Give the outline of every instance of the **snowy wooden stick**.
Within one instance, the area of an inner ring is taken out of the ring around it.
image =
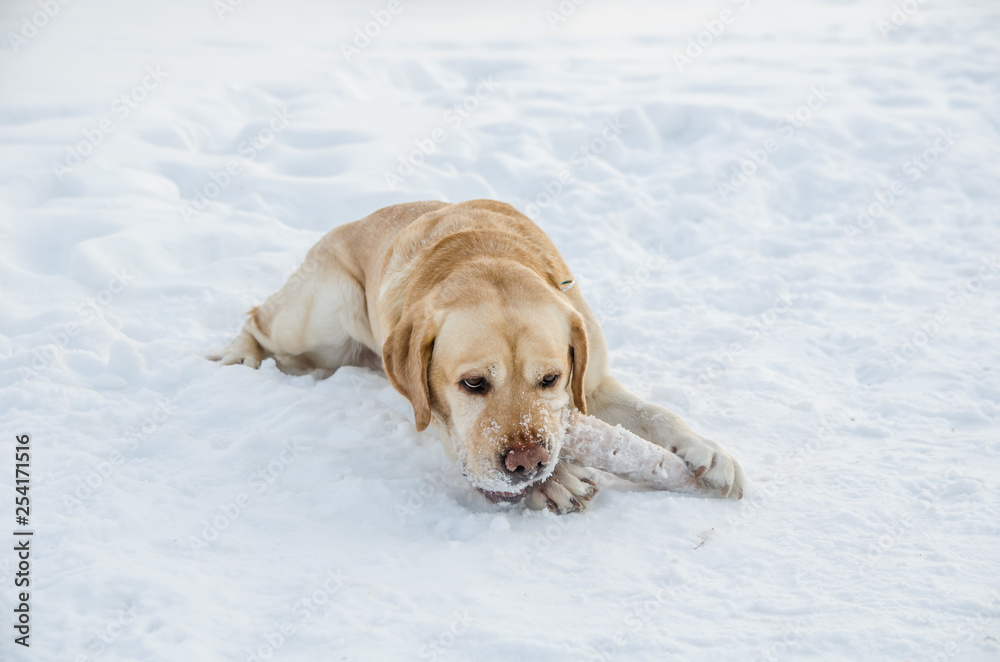
[[[562,452],[567,459],[586,466],[603,470],[656,489],[690,493],[709,493],[712,491],[698,481],[681,458],[668,450],[650,442],[619,426],[613,426],[592,416],[587,416],[575,411],[570,414],[570,418]]]

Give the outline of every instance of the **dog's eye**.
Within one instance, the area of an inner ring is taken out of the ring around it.
[[[540,383],[540,387],[547,388],[553,386],[559,381],[560,375],[558,374],[548,374],[543,377]]]
[[[489,388],[489,383],[482,377],[470,377],[462,380],[460,383],[463,388],[469,392],[482,393],[486,392]]]

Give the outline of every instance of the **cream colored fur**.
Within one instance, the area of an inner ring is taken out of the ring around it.
[[[251,311],[241,332],[225,351],[214,358],[227,365],[240,363],[255,368],[271,357],[284,372],[328,376],[342,365],[383,366],[391,382],[413,404],[416,426],[422,430],[432,423],[446,434],[471,484],[488,494],[524,494],[530,507],[547,506],[560,513],[581,508],[596,489],[590,472],[559,459],[565,431],[564,414],[571,406],[625,429],[680,456],[708,493],[742,497],[745,479],[738,463],[716,443],[693,432],[675,413],[634,396],[610,375],[604,336],[578,285],[562,291],[573,275],[548,237],[533,223],[507,204],[484,199],[462,203],[422,202],[386,207],[359,221],[340,226],[323,237],[281,289]],[[518,484],[503,467],[504,455],[528,442],[544,445],[549,457],[530,484]],[[490,385],[487,392],[469,390],[462,380],[479,378]],[[641,466],[622,472],[634,476],[644,475]],[[542,383],[558,375],[554,387]]]

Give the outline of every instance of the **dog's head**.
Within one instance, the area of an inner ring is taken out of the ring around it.
[[[588,356],[587,338],[583,320],[557,289],[530,270],[507,267],[500,279],[475,271],[455,274],[424,297],[405,305],[402,318],[384,342],[383,361],[390,382],[412,402],[417,430],[424,430],[433,419],[448,432],[469,481],[493,501],[518,500],[527,488],[547,478],[556,465],[563,441],[565,412],[573,404],[586,414],[584,379]]]

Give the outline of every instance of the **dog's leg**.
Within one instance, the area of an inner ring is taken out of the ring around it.
[[[233,341],[221,352],[207,356],[209,360],[220,362],[224,365],[242,364],[255,369],[259,368],[261,362],[270,356],[256,339],[252,329],[256,326],[252,316],[255,309],[250,311],[249,316],[242,329]]]
[[[291,374],[313,373],[320,377],[327,377],[343,365],[375,365],[377,356],[369,325],[363,288],[336,260],[322,244],[318,244],[280,290],[271,295],[264,303],[251,310],[241,332],[223,352],[209,358],[220,361],[223,365],[242,364],[257,369],[265,358],[273,358],[280,369]]]
[[[631,481],[657,489],[724,497],[729,491],[728,485],[722,490],[715,489],[695,476],[680,457],[664,448],[651,442],[620,426],[614,426],[593,416],[586,416],[577,411],[569,414],[567,431],[562,451],[563,456],[572,461],[618,475]]]
[[[588,413],[612,425],[619,425],[639,436],[671,451],[684,460],[694,476],[721,495],[741,499],[747,482],[744,473],[738,462],[715,442],[696,433],[677,415],[663,407],[645,401],[628,391],[614,377],[606,376],[594,391],[587,395]]]

